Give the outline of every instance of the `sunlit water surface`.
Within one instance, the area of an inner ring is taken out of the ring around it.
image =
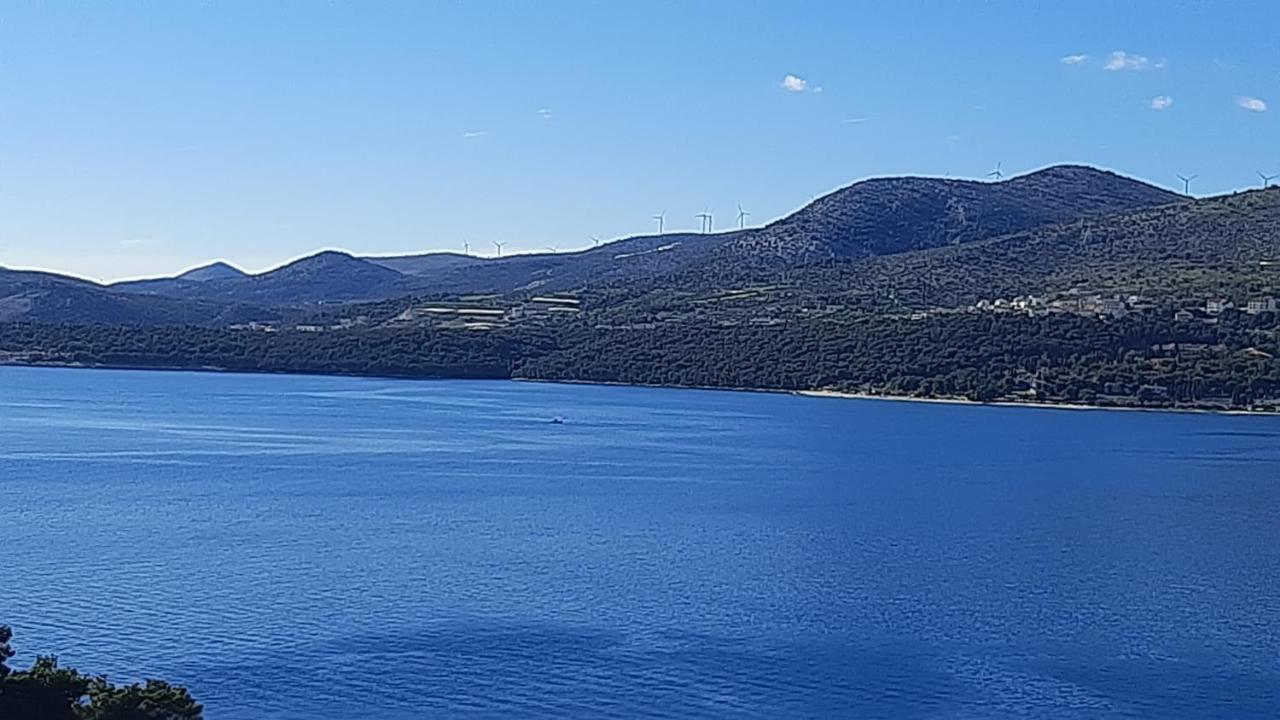
[[[0,368],[0,621],[14,625],[23,663],[37,650],[122,681],[155,675],[188,684],[215,720],[470,717],[695,718],[1275,718],[1280,710],[1280,419],[1149,413],[1038,410],[799,398],[781,395],[486,382],[403,382],[367,379]]]

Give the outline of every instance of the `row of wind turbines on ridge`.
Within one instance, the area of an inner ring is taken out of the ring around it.
[[[1262,182],[1261,188],[1265,189],[1272,186],[1272,182],[1280,178],[1280,174],[1266,174],[1257,170],[1257,175]],[[1190,195],[1190,183],[1199,177],[1198,174],[1186,175],[1179,174],[1175,176],[1183,183],[1184,191],[1184,195]],[[1005,176],[1002,170],[1002,163],[997,163],[996,168],[984,176],[997,181],[1003,180]]]
[[[704,209],[704,211],[695,215],[700,222],[700,233],[707,234],[713,232],[714,213],[709,209]],[[1265,189],[1272,186],[1273,181],[1280,179],[1280,174],[1266,174],[1258,170],[1257,174],[1262,183],[1261,187]],[[1176,177],[1183,183],[1184,195],[1190,195],[1190,184],[1200,176],[1198,174],[1184,175],[1179,173]],[[752,214],[744,210],[742,204],[737,204],[737,226],[739,230],[745,229],[746,219]],[[650,216],[657,223],[659,236],[665,234],[666,211]],[[993,170],[984,176],[997,182],[1005,178],[1001,163],[997,163]],[[509,243],[505,242],[493,241],[496,251],[496,257],[502,257],[503,248]],[[598,236],[590,235],[594,247],[598,247],[603,240]],[[463,246],[464,254],[470,255],[470,242],[464,241]],[[552,253],[558,252],[559,246],[546,246],[546,250]]]
[[[700,232],[704,234],[712,232],[714,216],[710,209],[695,215],[701,222]],[[744,209],[739,203],[737,217],[738,230],[745,229],[746,219],[752,214]],[[658,225],[658,235],[665,235],[665,226],[666,212],[664,211],[651,217]],[[508,244],[507,242],[493,241],[492,243],[496,250],[496,257],[502,257],[503,248]],[[602,237],[595,235],[591,235],[590,238],[596,248],[602,243]],[[465,255],[470,255],[471,246],[469,241],[463,241],[463,251]],[[545,246],[546,251],[553,253],[558,252],[559,246]]]

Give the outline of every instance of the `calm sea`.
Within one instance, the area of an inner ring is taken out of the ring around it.
[[[22,663],[36,650],[121,681],[155,675],[188,684],[214,720],[478,717],[561,718],[1275,718],[1280,712],[1280,418],[1018,409],[798,398],[781,395],[491,382],[403,382],[367,379],[0,368],[0,622],[14,625]]]

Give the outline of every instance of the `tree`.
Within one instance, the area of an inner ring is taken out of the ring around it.
[[[83,720],[201,720],[202,708],[185,688],[156,680],[147,680],[145,684],[114,687],[101,678],[93,682],[88,690],[89,702],[80,716]]]
[[[8,676],[10,670],[5,663],[15,654],[10,645],[12,637],[12,631],[10,627],[6,626],[0,626],[0,680]]]
[[[28,670],[14,670],[4,663],[14,655],[10,642],[13,634],[8,626],[0,626],[0,718],[7,720],[202,720],[202,708],[185,688],[151,679],[140,685],[114,686],[103,677],[86,676],[73,669],[59,666],[57,659],[51,656],[38,657]]]

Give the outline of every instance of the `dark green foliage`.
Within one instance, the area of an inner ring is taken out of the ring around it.
[[[0,718],[7,720],[199,720],[202,716],[202,708],[185,689],[162,681],[148,680],[140,685],[115,686],[102,677],[85,676],[73,669],[61,667],[54,657],[44,656],[36,659],[30,668],[23,670],[9,669],[0,661]],[[12,657],[9,645],[12,635],[8,626],[0,626],[0,660]]]
[[[198,327],[101,325],[76,326],[17,324],[0,326],[0,359],[30,363],[141,368],[212,369],[246,372],[281,372],[426,377],[504,378],[512,375],[518,356],[515,342],[502,336],[470,331],[448,332],[419,327],[402,329],[376,329],[359,332],[261,332]],[[520,348],[537,348],[531,337],[520,344]]]
[[[6,666],[7,661],[14,656],[14,652],[11,646],[12,634],[11,628],[7,626],[0,626],[0,680],[5,677],[12,671]]]
[[[1278,353],[1274,318],[1259,328],[1242,315],[1215,326],[1197,324],[1182,326],[1159,319],[1134,317],[1114,323],[1079,317],[962,314],[913,320],[874,318],[858,321],[715,329],[664,324],[648,330],[585,332],[565,341],[557,352],[543,354],[520,365],[523,375],[548,379],[793,390],[818,389],[924,397],[954,397],[980,401],[1005,400],[1237,407],[1280,399],[1280,363],[1265,356]]]
[[[1225,314],[1217,324],[1174,323],[1164,311],[1112,321],[1065,314],[1033,317],[1009,314],[951,313],[914,319],[886,316],[820,318],[768,325],[744,324],[726,327],[666,321],[627,329],[602,327],[583,320],[540,329],[517,328],[485,332],[421,328],[269,333],[191,328],[0,325],[0,359],[22,363],[379,375],[415,378],[507,378],[786,390],[823,389],[898,395],[1133,405],[1220,407],[1267,406],[1280,399],[1280,331],[1274,315]]]

